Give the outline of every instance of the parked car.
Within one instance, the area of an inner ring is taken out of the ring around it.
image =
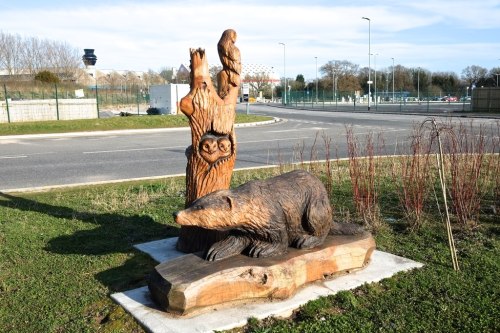
[[[457,102],[458,100],[459,99],[455,96],[445,96],[440,100],[447,102]]]

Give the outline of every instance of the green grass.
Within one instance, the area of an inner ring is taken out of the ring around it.
[[[162,128],[181,127],[188,127],[189,125],[187,117],[183,115],[177,115],[175,116],[141,116],[119,117],[96,119],[68,120],[52,121],[34,122],[4,123],[0,124],[0,135],[44,134],[51,133],[58,133],[88,131],[106,131],[111,130],[134,129]],[[270,117],[241,114],[236,114],[236,123],[244,123],[262,121],[273,119]]]
[[[182,208],[184,201],[184,178],[173,178],[155,181],[93,186],[31,194],[0,194],[0,332],[144,332],[135,320],[109,298],[110,293],[132,289],[146,284],[145,277],[156,264],[151,258],[133,248],[134,244],[178,235],[178,229],[171,219],[172,212]],[[234,330],[240,332],[500,332],[499,290],[500,266],[499,218],[485,213],[481,217],[480,228],[467,232],[455,232],[461,271],[456,273],[451,266],[444,227],[437,217],[416,233],[406,233],[404,223],[398,219],[389,223],[376,236],[378,249],[413,259],[425,264],[424,268],[399,274],[379,283],[366,284],[359,288],[309,302],[287,320],[268,319],[264,321],[250,319],[247,327]],[[266,178],[277,172],[272,169],[255,171],[235,172],[232,187],[254,178]],[[335,189],[335,209],[351,206],[349,188],[344,182]],[[381,201],[388,200],[381,208],[383,217],[396,217],[390,186],[381,196]]]
[[[378,249],[414,259],[425,264],[424,268],[398,274],[379,283],[366,284],[352,291],[346,291],[310,302],[295,312],[293,319],[283,320],[270,319],[263,322],[250,322],[244,332],[415,332],[498,332],[500,328],[498,320],[500,313],[498,283],[500,266],[498,258],[499,252],[498,225],[471,234],[458,236],[460,252],[461,271],[456,272],[451,269],[445,235],[441,226],[426,227],[417,234],[409,234],[386,230],[376,236]]]
[[[170,226],[172,212],[183,206],[183,182],[179,179],[159,182],[148,185],[124,185],[95,187],[26,195],[14,195],[0,194],[0,304],[0,325],[2,331],[21,332],[94,332],[99,330],[127,332],[131,331],[142,332],[136,323],[122,312],[108,297],[110,293],[143,285],[145,276],[156,264],[148,256],[134,250],[131,245],[151,240],[177,235],[177,228]]]

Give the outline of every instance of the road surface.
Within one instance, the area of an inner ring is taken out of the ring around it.
[[[48,137],[0,137],[0,191],[51,186],[114,181],[185,173],[186,159],[184,152],[190,141],[189,129],[177,129],[173,130],[114,133],[102,135],[91,134],[80,136],[64,135]],[[236,168],[256,167],[308,160],[312,150],[318,151],[314,159],[325,159],[324,138],[330,139],[330,157],[346,157],[345,126],[352,126],[354,132],[362,140],[368,133],[382,134],[385,143],[383,153],[394,153],[397,145],[407,142],[413,126],[423,121],[426,116],[393,114],[338,112],[311,111],[284,109],[260,105],[251,105],[250,113],[279,117],[282,121],[275,124],[236,128],[238,150]],[[491,119],[474,119],[475,125],[492,123],[496,121]],[[240,113],[245,111],[245,105],[238,105]]]

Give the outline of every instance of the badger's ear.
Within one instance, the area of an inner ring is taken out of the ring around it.
[[[233,209],[235,205],[235,201],[234,200],[231,196],[227,196],[225,197],[227,202],[228,202],[230,210],[231,209]]]

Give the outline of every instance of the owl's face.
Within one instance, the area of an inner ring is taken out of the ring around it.
[[[232,143],[228,137],[229,136],[219,136],[211,134],[205,134],[201,139],[199,145],[199,155],[207,162],[211,164],[222,158],[225,158],[231,155],[232,149]]]
[[[221,156],[225,157],[230,155],[231,151],[231,147],[232,145],[230,140],[226,137],[222,137],[217,140],[218,145],[218,148],[221,154]]]
[[[230,32],[230,40],[234,43],[235,43],[237,38],[237,34],[236,31],[232,30]]]
[[[217,137],[209,135],[211,136],[204,136],[201,141],[200,144],[200,151],[202,151],[206,153],[211,154],[215,153],[218,149]]]

